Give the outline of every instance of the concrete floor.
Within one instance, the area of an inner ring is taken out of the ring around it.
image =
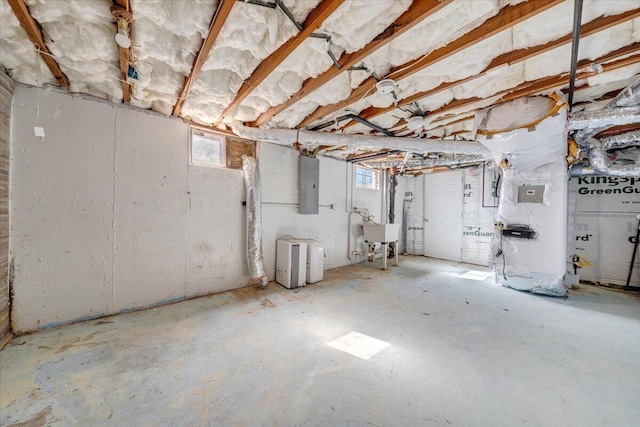
[[[485,268],[418,257],[402,257],[401,266],[386,271],[363,265],[325,272],[325,281],[294,292],[272,283],[264,290],[250,288],[182,302],[167,306],[62,327],[16,338],[0,354],[0,425],[229,426],[510,426],[519,425],[572,426],[632,426],[640,420],[640,299],[637,295],[583,285],[563,299],[531,295],[497,286],[491,277],[483,281],[459,278],[461,273]],[[391,344],[367,361],[326,345],[353,330]]]

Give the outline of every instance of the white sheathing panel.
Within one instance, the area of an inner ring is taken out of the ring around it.
[[[145,306],[164,300],[178,299],[185,296],[185,248],[187,228],[186,223],[188,214],[187,197],[188,127],[175,120],[167,121],[157,116],[132,112],[125,109],[117,109],[116,130],[116,163],[115,210],[114,307],[121,309]]]
[[[83,101],[48,91],[40,91],[40,118],[37,113],[37,90],[18,85],[14,94],[14,107],[12,121],[10,198],[11,218],[10,248],[15,265],[14,294],[12,313],[14,331],[21,332],[36,329],[54,323],[113,312],[115,308],[112,303],[113,281],[114,142],[116,135],[114,107],[103,103]],[[47,134],[42,140],[34,135],[33,126],[42,126]]]
[[[497,200],[491,197],[493,173],[496,167],[492,165],[487,165],[484,175],[482,166],[465,169],[463,180],[464,190],[463,207],[462,262],[483,265],[488,265],[491,249],[491,243],[494,232],[494,221],[496,210]]]
[[[407,235],[407,244],[406,253],[414,255],[423,255],[424,223],[424,176],[417,177],[404,177],[404,200],[406,201]]]
[[[244,183],[240,171],[188,166],[188,126],[179,120],[51,91],[40,91],[39,119],[37,89],[18,85],[14,97],[15,113],[12,117],[11,234],[11,255],[15,260],[14,328],[18,332],[160,304],[170,301],[245,286],[248,280],[245,245]],[[368,208],[378,222],[382,218],[381,190],[354,190],[350,164],[322,157],[320,168],[320,213],[316,215],[298,215],[298,154],[294,149],[263,143],[259,150],[264,202],[273,203],[263,205],[263,244],[266,268],[270,278],[274,278],[276,238],[284,234],[319,240],[325,249],[324,268],[332,268],[359,261],[347,259],[347,205]],[[33,126],[42,126],[46,134],[43,140],[34,136]],[[359,233],[354,229],[353,238],[359,240]]]
[[[189,296],[225,290],[233,283],[236,287],[243,286],[248,280],[245,256],[237,256],[246,252],[245,226],[246,208],[242,206],[245,190],[242,171],[193,166],[188,169],[188,206],[186,252],[186,294]]]
[[[319,215],[298,215],[298,152],[284,147],[266,143],[260,143],[260,165],[262,184],[263,245],[265,269],[270,280],[275,279],[275,250],[277,238],[288,234],[298,238],[308,238],[318,240],[325,250],[324,269],[333,268],[348,264],[347,255],[348,210],[352,206],[368,209],[377,222],[381,222],[381,190],[353,189],[353,177],[349,170],[353,166],[342,161],[320,157],[320,168]],[[352,250],[361,250],[361,231],[354,225],[352,232]],[[361,224],[363,220],[357,215],[352,215],[352,224]],[[362,261],[361,257],[352,262]],[[334,209],[328,208],[333,203]]]
[[[591,267],[585,267],[578,270],[579,279],[607,284],[625,285],[630,265],[638,221],[636,215],[640,214],[640,180],[636,178],[622,177],[588,176],[570,179],[570,188],[577,193],[577,202],[575,224],[575,253],[593,264]],[[636,256],[631,282],[631,286],[640,286],[640,257]]]

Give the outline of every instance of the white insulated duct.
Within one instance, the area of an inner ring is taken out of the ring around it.
[[[250,277],[249,281],[249,285],[254,285],[259,284],[264,287],[268,284],[268,279],[264,269],[262,245],[261,210],[261,199],[260,176],[258,166],[255,158],[248,156],[242,155],[243,171],[246,189],[246,194],[247,248],[247,259]]]
[[[234,133],[240,137],[252,140],[256,140],[288,146],[297,142],[309,145],[319,145],[338,146],[347,145],[353,147],[385,148],[421,154],[431,152],[477,155],[485,159],[490,159],[490,151],[477,142],[451,141],[396,137],[385,137],[361,135],[351,135],[327,133],[316,131],[281,129],[264,129],[247,127],[238,122],[234,122],[230,125]]]

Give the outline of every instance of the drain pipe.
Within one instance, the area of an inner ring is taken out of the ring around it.
[[[246,205],[247,245],[247,260],[250,278],[249,285],[254,285],[258,284],[264,287],[268,284],[268,279],[264,269],[262,245],[261,210],[261,199],[260,176],[258,166],[255,158],[248,156],[242,155],[243,173],[246,189],[246,196],[247,200]]]
[[[290,146],[297,142],[310,145],[338,146],[347,145],[354,147],[385,148],[416,153],[437,152],[443,153],[479,155],[487,159],[491,157],[491,152],[481,144],[475,141],[432,140],[400,137],[389,137],[365,135],[355,135],[339,134],[302,130],[278,129],[264,129],[247,127],[236,121],[230,125],[234,133],[241,138],[263,141],[286,146]]]
[[[389,169],[390,180],[389,185],[389,215],[388,213],[389,224],[394,224],[395,220],[395,201],[397,182],[398,184],[397,178],[396,167]],[[393,242],[389,244],[389,252],[388,257],[390,258],[395,257],[396,245],[397,243]]]

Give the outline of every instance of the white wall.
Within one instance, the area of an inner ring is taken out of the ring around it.
[[[640,212],[640,179],[629,177],[586,176],[579,178],[572,178],[570,182],[570,190],[576,195],[577,201],[575,223],[575,235],[572,245],[576,253],[592,264],[577,270],[581,280],[617,285],[626,285],[638,222],[637,216]],[[640,257],[636,256],[630,286],[640,286]]]
[[[241,171],[188,166],[188,126],[181,121],[93,100],[84,99],[41,89],[39,99],[36,89],[18,85],[14,94],[11,136],[11,215],[10,255],[15,261],[14,295],[12,317],[14,331],[21,332],[245,286],[247,282],[244,184]],[[351,166],[338,161],[322,158],[320,170],[320,204],[335,204],[334,210],[321,206],[319,215],[297,215],[297,205],[263,205],[263,215],[265,266],[270,278],[274,278],[276,237],[286,234],[317,239],[326,247],[325,269],[347,264],[347,209],[351,186],[347,184]],[[264,202],[297,203],[298,154],[294,150],[261,143],[259,160],[262,176]],[[380,218],[380,191],[370,192],[360,200],[361,191],[355,191],[358,201],[378,207],[376,219]],[[34,135],[33,126],[43,126],[47,135],[42,140]]]
[[[494,225],[495,208],[483,206],[483,170],[482,166],[465,168],[462,184],[464,191],[462,219],[463,230],[461,237],[461,262],[483,265],[488,264]],[[407,250],[409,254],[424,255],[423,241],[424,237],[424,197],[430,197],[424,190],[424,175],[416,177],[407,177],[403,178],[404,198],[408,203]],[[491,178],[487,176],[485,193],[490,193]],[[490,200],[485,200],[486,205],[491,207]]]

